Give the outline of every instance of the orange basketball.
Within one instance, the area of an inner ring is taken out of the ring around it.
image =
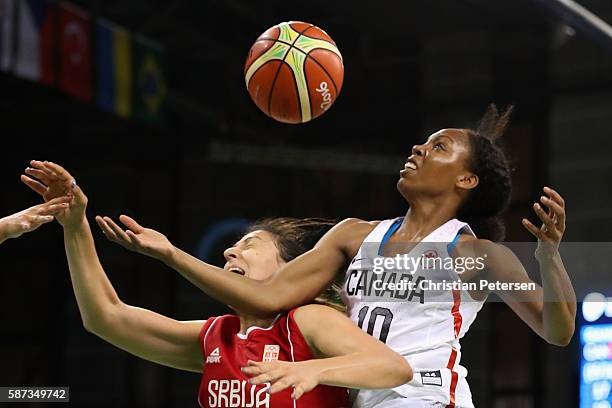
[[[325,31],[311,24],[300,22],[289,22],[279,24],[267,30],[259,37],[251,48],[246,61],[244,71],[247,89],[253,101],[265,114],[283,123],[304,123],[320,116],[331,107],[340,92],[343,82],[344,70],[342,57],[335,43]]]

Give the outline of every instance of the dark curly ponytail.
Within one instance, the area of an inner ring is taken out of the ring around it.
[[[478,237],[498,242],[505,238],[505,227],[501,216],[507,208],[510,201],[512,189],[511,172],[507,157],[497,142],[506,130],[513,109],[511,105],[500,114],[495,105],[491,104],[480,121],[476,130],[469,129],[468,134],[471,146],[471,158],[467,167],[478,176],[479,182],[459,209],[457,218],[467,223],[471,226]]]

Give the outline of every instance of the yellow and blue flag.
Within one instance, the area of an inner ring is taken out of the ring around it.
[[[97,89],[96,97],[97,105],[104,110],[115,113],[122,117],[132,117],[133,95],[132,37],[130,32],[115,24],[105,20],[98,20],[96,26],[96,47],[97,73],[96,77]]]

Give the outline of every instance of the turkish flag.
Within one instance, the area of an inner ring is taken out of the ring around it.
[[[65,3],[60,3],[59,9],[59,88],[67,93],[85,101],[90,101],[92,97],[93,82],[92,73],[92,60],[91,19],[88,14]]]

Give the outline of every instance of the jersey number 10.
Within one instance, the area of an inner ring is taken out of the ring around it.
[[[373,336],[374,328],[379,317],[384,318],[380,332],[379,340],[386,343],[391,323],[394,316],[389,308],[376,307],[371,310],[368,322],[367,329],[363,326],[370,307],[369,306],[365,306],[360,309],[358,316],[358,326],[372,336]]]

